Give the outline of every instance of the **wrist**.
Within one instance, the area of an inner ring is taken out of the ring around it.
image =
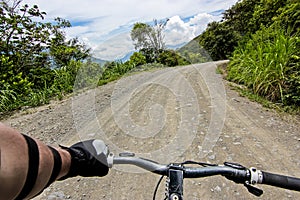
[[[60,178],[65,176],[69,173],[71,165],[71,157],[70,153],[66,150],[61,148],[59,148],[57,149],[61,157],[62,161],[61,171],[60,172],[58,177],[57,178],[57,179],[61,179]]]

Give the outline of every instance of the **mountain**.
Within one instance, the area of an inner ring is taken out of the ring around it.
[[[104,63],[108,62],[110,61],[99,59],[100,58],[91,57],[91,61],[97,63],[101,65],[106,64]]]
[[[167,45],[167,48],[170,49],[174,49],[175,50],[180,48],[187,44],[187,42],[184,42],[179,44],[173,45]]]
[[[199,44],[199,40],[197,36],[196,38],[195,38],[180,48],[176,50],[179,54],[191,63],[201,63],[206,62],[211,60],[210,56],[206,50],[201,46]]]
[[[119,59],[118,59],[115,61],[120,61],[124,63],[124,62],[128,61],[135,51],[131,51],[127,53],[123,58]]]

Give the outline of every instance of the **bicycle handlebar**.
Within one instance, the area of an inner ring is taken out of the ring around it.
[[[300,180],[299,178],[282,175],[275,174],[267,172],[262,171],[263,177],[262,184],[265,184],[273,186],[287,189],[291,190],[300,191]]]
[[[165,165],[163,165],[153,161],[147,159],[135,157],[114,157],[113,159],[113,163],[111,164],[129,164],[137,166],[146,170],[149,171],[153,172],[157,174],[163,175],[167,175],[167,173],[168,167]]]
[[[224,163],[224,165],[213,165],[207,164],[207,166],[201,167],[187,167],[183,165],[191,163],[176,163],[165,165],[158,163],[154,161],[138,157],[134,157],[134,154],[124,155],[126,156],[114,157],[112,153],[108,158],[108,164],[110,168],[115,164],[128,164],[137,166],[151,172],[164,176],[168,176],[171,169],[180,170],[183,174],[183,178],[198,178],[217,175],[221,175],[237,183],[243,183],[251,193],[260,196],[263,192],[259,189],[254,187],[253,185],[258,184],[265,184],[273,186],[291,190],[300,191],[300,179],[298,178],[288,176],[280,175],[258,170],[255,168],[246,168],[241,165],[233,163]]]
[[[184,178],[197,178],[210,176],[217,175],[232,176],[240,178],[244,177],[245,179],[248,175],[243,171],[226,166],[212,166],[210,167],[195,168],[189,167],[184,167],[184,171],[183,172]],[[116,157],[114,158],[113,159],[113,164],[128,164],[137,166],[151,172],[161,175],[167,175],[168,171],[173,166],[171,165],[163,165],[151,160],[146,159],[137,157]],[[176,168],[174,165],[173,167]]]

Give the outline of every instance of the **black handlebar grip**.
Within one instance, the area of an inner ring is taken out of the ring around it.
[[[265,184],[270,185],[287,189],[291,190],[300,191],[300,178],[291,177],[282,175],[274,174],[267,172],[262,171],[263,177],[262,184]]]

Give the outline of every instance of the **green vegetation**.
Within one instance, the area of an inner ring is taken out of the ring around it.
[[[228,69],[229,70],[228,79],[246,85],[254,94],[258,94],[273,102],[281,102],[287,104],[300,104],[299,93],[297,98],[290,98],[290,97],[298,94],[292,94],[299,86],[292,84],[290,78],[296,78],[300,68],[294,63],[290,63],[292,58],[297,58],[298,48],[300,41],[298,37],[291,37],[290,34],[278,27],[272,27],[268,28],[263,28],[252,35],[248,42],[244,45],[238,47],[235,51]],[[292,80],[294,84],[298,81]]]
[[[66,94],[73,91],[73,86],[78,70],[85,65],[83,61],[89,57],[89,50],[75,38],[67,40],[62,29],[72,26],[68,21],[60,18],[56,18],[54,23],[44,23],[43,20],[46,13],[39,10],[37,5],[30,7],[27,5],[21,5],[22,0],[7,1],[1,0],[0,5],[0,33],[1,39],[0,44],[0,112],[2,113],[18,109],[24,106],[35,106],[47,103],[54,97],[61,98]]]
[[[247,91],[280,105],[285,106],[299,107],[300,103],[300,54],[299,50],[300,44],[300,2],[296,0],[243,0],[238,2],[224,13],[222,22],[214,22],[209,24],[205,32],[195,39],[204,48],[208,51],[214,60],[227,59],[231,60],[228,69],[228,74],[227,78],[232,81],[243,84],[247,87]]]
[[[135,56],[139,55],[141,61],[141,56],[143,56],[143,63],[159,63],[170,67],[174,66],[190,64],[190,62],[183,58],[183,56],[177,51],[166,49],[165,45],[164,36],[163,32],[168,20],[159,22],[155,19],[152,26],[148,24],[142,23],[135,23],[131,32],[131,37],[134,43],[135,49],[139,51],[139,54],[132,56]],[[131,60],[134,60],[134,57],[132,57]],[[141,63],[135,63],[139,65]]]
[[[67,39],[63,30],[71,26],[70,21],[57,17],[53,23],[43,22],[46,13],[42,11],[36,6],[21,5],[22,0],[0,0],[0,115],[26,106],[37,106],[47,103],[54,98],[61,99],[73,91],[104,84],[118,79],[125,74],[131,71],[175,66],[208,61],[210,57],[214,60],[231,59],[226,75],[229,80],[245,85],[247,89],[245,93],[251,92],[257,99],[263,98],[276,104],[299,108],[300,102],[300,2],[296,0],[241,0],[224,12],[222,21],[210,23],[203,33],[183,47],[176,51],[167,49],[164,42],[164,29],[167,22],[154,20],[153,24],[136,23],[131,32],[131,37],[137,51],[125,63],[113,61],[101,65],[93,62],[88,48],[76,38]]]
[[[76,38],[67,39],[64,32],[65,28],[71,27],[70,21],[57,17],[54,23],[43,22],[46,13],[41,11],[36,4],[32,8],[27,5],[21,5],[22,0],[1,0],[0,5],[0,33],[1,39],[0,44],[0,112],[1,114],[27,106],[36,106],[49,103],[50,99],[56,98],[61,99],[66,95],[76,90],[80,90],[87,87],[94,87],[98,85],[102,85],[120,78],[121,76],[137,67],[141,68],[141,66],[146,65],[144,68],[149,68],[149,63],[155,63],[154,66],[171,66],[187,64],[188,62],[180,57],[176,52],[165,48],[163,37],[163,32],[166,22],[158,22],[156,19],[153,26],[142,23],[137,23],[132,30],[131,35],[138,51],[131,56],[130,60],[124,63],[120,62],[107,62],[102,66],[93,62],[90,54],[90,50]]]
[[[198,41],[194,40],[191,41],[182,47],[177,50],[177,53],[183,58],[191,64],[196,63],[202,63],[211,61],[210,55],[208,53],[204,48],[200,46]]]

